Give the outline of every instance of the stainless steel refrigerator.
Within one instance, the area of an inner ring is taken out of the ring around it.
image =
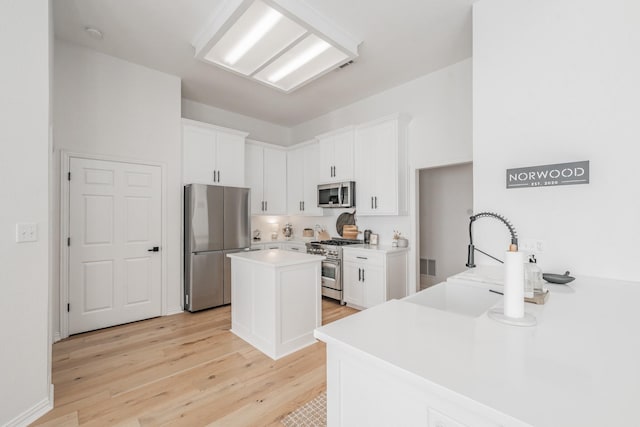
[[[191,184],[184,187],[184,269],[185,309],[192,312],[231,303],[231,263],[226,254],[245,250],[250,247],[249,190],[245,188],[225,187],[200,184]]]

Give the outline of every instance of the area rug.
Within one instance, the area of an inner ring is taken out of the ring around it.
[[[321,427],[326,426],[326,392],[324,392],[292,412],[282,419],[282,424],[287,427]]]

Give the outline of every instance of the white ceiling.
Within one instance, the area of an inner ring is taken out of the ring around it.
[[[333,71],[290,94],[285,94],[195,59],[191,41],[210,20],[222,0],[53,0],[55,34],[57,38],[85,46],[122,59],[182,77],[182,97],[284,126],[293,126],[471,56],[471,0],[306,0],[309,5],[363,42],[360,46],[360,55],[354,64],[341,70]],[[84,30],[84,26],[94,26],[103,32],[104,40],[94,40]]]

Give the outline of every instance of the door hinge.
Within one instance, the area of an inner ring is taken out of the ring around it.
[[[67,312],[70,312],[70,305],[68,302],[67,307]]]
[[[67,246],[70,246],[71,240],[69,236],[67,239]]]
[[[69,182],[70,180],[71,182],[71,172],[68,172],[67,177]]]

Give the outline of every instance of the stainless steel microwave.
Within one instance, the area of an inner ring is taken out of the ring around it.
[[[317,197],[318,203],[318,207],[327,208],[346,208],[355,207],[355,181],[349,181],[345,182],[318,185],[318,193]]]

